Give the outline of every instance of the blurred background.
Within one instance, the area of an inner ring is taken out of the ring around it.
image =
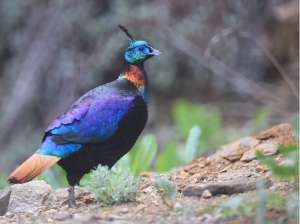
[[[254,135],[260,131],[283,122],[291,123],[299,111],[298,89],[299,77],[299,2],[292,0],[223,0],[213,1],[199,0],[113,1],[97,1],[63,0],[41,1],[36,0],[18,1],[0,0],[0,167],[2,180],[40,147],[44,131],[50,123],[82,95],[89,90],[118,78],[123,54],[128,45],[128,39],[118,27],[118,23],[126,26],[136,40],[146,40],[149,44],[163,53],[163,58],[153,58],[145,63],[150,86],[149,105],[149,121],[141,136],[152,132],[157,139],[158,152],[162,151],[167,145],[184,146],[192,127],[196,124],[200,128],[199,153],[216,150],[221,145],[245,136]]]

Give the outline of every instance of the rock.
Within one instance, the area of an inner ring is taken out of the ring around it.
[[[27,183],[21,184],[16,184],[12,186],[11,187],[10,205],[8,209],[8,211],[15,213],[21,212],[36,211],[38,207],[42,206],[46,206],[50,205],[56,201],[57,199],[53,191],[51,186],[49,185],[44,181],[32,181]]]
[[[55,209],[49,209],[51,210],[44,211],[43,214],[48,214],[57,213],[57,210]]]
[[[253,148],[257,146],[261,141],[257,139],[253,138],[249,138],[247,139],[243,139],[241,142],[241,147],[245,149],[248,148]]]
[[[238,153],[232,152],[234,153],[229,153],[222,155],[220,155],[221,157],[231,162],[237,161],[238,160],[242,157],[243,153]]]
[[[207,179],[207,177],[199,174],[196,174],[192,176],[192,178],[198,180],[202,180]]]
[[[227,172],[227,170],[231,168],[233,166],[231,165],[230,165],[226,167],[221,170],[220,173]]]
[[[232,143],[221,146],[220,149],[218,149],[216,153],[209,158],[213,159],[217,159],[220,156],[225,154],[237,151],[243,149],[242,145],[241,145],[243,141],[250,139],[252,139],[252,137],[244,137]]]
[[[268,141],[268,142],[261,144],[256,147],[256,149],[261,151],[266,155],[268,156],[273,155],[277,153],[279,147],[279,143],[271,141]]]
[[[243,193],[249,191],[256,190],[257,188],[257,180],[255,179],[246,179],[244,180],[239,180],[223,182],[219,183],[209,184],[203,184],[192,186],[186,187],[183,191],[184,196],[194,196],[201,197],[205,190],[209,190],[212,195],[223,194],[228,194]],[[270,187],[273,183],[270,179],[266,179],[266,188]]]
[[[210,191],[209,190],[205,190],[202,195],[203,198],[207,199],[211,198],[212,195]]]
[[[277,153],[279,147],[279,143],[271,141],[267,141],[269,142],[263,143],[254,148],[249,151],[245,152],[240,161],[247,162],[251,161],[256,158],[256,150],[260,150],[264,155],[269,155],[267,156],[273,155]]]
[[[90,204],[95,202],[95,201],[94,197],[93,199],[91,195],[88,195],[83,197],[81,205],[83,205]]]
[[[252,149],[248,151],[244,153],[244,154],[240,160],[243,162],[249,162],[256,158],[255,152],[256,154],[256,149]]]
[[[142,178],[143,177],[147,178],[152,179],[153,172],[143,172],[139,174]]]
[[[199,217],[199,221],[208,221],[212,219],[213,217],[213,216],[207,213],[203,214],[203,215]]]
[[[54,222],[53,219],[49,218],[45,221],[48,223],[53,223]]]
[[[126,207],[121,209],[121,213],[128,213],[129,211],[130,210]]]
[[[68,213],[59,213],[53,218],[59,221],[67,220],[68,219],[72,219],[73,217],[73,215]]]
[[[91,195],[91,191],[88,188],[75,186],[74,193],[75,191],[75,200],[81,200],[86,196]],[[67,200],[69,192],[68,191],[67,192],[68,188],[62,188],[60,189],[54,190],[54,194],[56,195],[57,199],[59,202]]]
[[[135,214],[136,213],[145,209],[147,206],[143,204],[139,204],[134,210]]]
[[[182,210],[182,204],[181,206],[180,202],[179,202],[175,203],[175,205],[173,206],[173,210],[176,211],[180,210],[181,208]]]
[[[3,189],[0,192],[0,216],[4,216],[6,214],[8,207],[10,199],[11,193],[11,187],[7,187]]]

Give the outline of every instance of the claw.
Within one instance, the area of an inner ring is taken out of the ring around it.
[[[62,202],[62,205],[68,204],[69,207],[74,208],[74,207],[77,208],[80,206],[76,204],[74,196],[74,186],[70,186],[69,184],[69,187],[67,191],[69,191],[69,194],[68,199]]]

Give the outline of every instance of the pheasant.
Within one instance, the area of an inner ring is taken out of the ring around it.
[[[129,45],[125,52],[120,74],[118,79],[112,82],[99,86],[85,94],[74,103],[64,112],[46,129],[42,142],[42,146],[27,160],[20,166],[8,177],[7,181],[11,183],[23,183],[31,180],[41,174],[56,163],[62,167],[66,173],[69,186],[68,190],[69,194],[66,202],[70,207],[79,206],[75,203],[74,194],[74,185],[78,184],[83,175],[88,173],[100,164],[110,168],[123,156],[132,148],[145,126],[148,118],[148,81],[146,72],[144,66],[144,61],[154,56],[163,55],[159,51],[150,46],[146,41],[139,40],[135,40],[125,27],[119,25],[120,29],[124,31],[128,37],[129,41]]]

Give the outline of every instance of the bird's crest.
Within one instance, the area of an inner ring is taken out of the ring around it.
[[[130,42],[135,42],[136,41],[133,37],[124,26],[120,25],[119,24],[119,28],[126,33],[126,35],[130,38],[128,38]]]

